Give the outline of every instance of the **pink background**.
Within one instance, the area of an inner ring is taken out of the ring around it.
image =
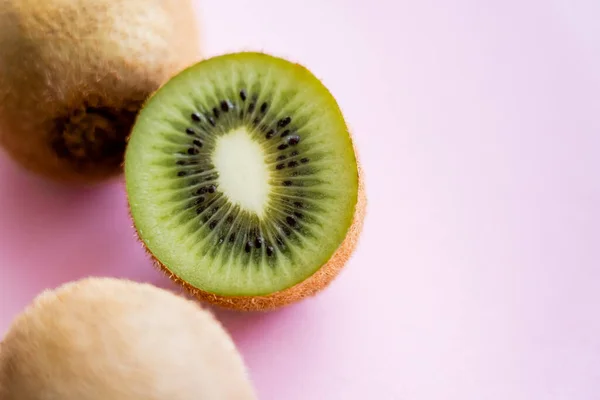
[[[368,178],[369,214],[360,248],[341,277],[322,295],[278,312],[260,315],[218,312],[243,353],[262,399],[338,399],[583,400],[600,399],[600,64],[600,3],[596,0],[398,0],[204,1],[200,4],[206,56],[244,49],[266,51],[291,58],[310,67],[336,95],[354,132]],[[40,290],[88,275],[115,275],[171,287],[168,282],[150,267],[128,221],[122,183],[84,190],[65,189],[28,175],[2,156],[0,171],[0,336],[11,320]]]

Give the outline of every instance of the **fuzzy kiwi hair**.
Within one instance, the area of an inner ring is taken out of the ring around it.
[[[200,58],[199,33],[191,0],[0,0],[0,123],[0,144],[10,157],[30,171],[60,181],[78,183],[91,183],[107,179],[120,173],[127,136],[139,110],[149,95],[174,74]]]
[[[228,334],[211,313],[201,308],[197,303],[152,285],[111,278],[86,278],[42,293],[14,320],[0,347],[0,400],[37,400],[41,399],[84,400],[255,400],[256,395],[242,358]]]
[[[334,96],[306,67],[266,53],[242,52],[213,57],[191,66],[173,78],[152,96],[141,111],[128,142],[125,158],[125,181],[130,214],[138,237],[158,268],[197,298],[225,308],[248,311],[270,310],[282,307],[316,294],[329,285],[347,263],[356,248],[362,230],[367,204],[363,173],[352,136]]]

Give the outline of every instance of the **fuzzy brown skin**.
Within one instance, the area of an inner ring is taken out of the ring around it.
[[[364,172],[359,162],[358,167],[359,174],[358,191],[358,197],[352,224],[343,242],[325,265],[307,279],[287,289],[264,296],[223,296],[201,290],[182,280],[165,266],[144,246],[153,261],[154,265],[168,276],[172,281],[181,286],[192,295],[201,300],[225,308],[243,311],[268,311],[283,307],[315,295],[328,286],[339,274],[350,258],[357,246],[363,226],[366,213],[367,201],[364,179]],[[138,235],[139,241],[143,243]]]
[[[143,102],[174,74],[200,59],[198,34],[193,6],[189,0],[0,0],[0,143],[11,157],[31,171],[60,181],[89,184],[120,174],[126,138]]]
[[[256,397],[241,357],[227,333],[210,313],[200,308],[196,303],[154,286],[109,278],[88,278],[41,294],[13,323],[0,348],[0,400],[250,400]]]

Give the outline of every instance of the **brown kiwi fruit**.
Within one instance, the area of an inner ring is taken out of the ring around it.
[[[256,399],[256,395],[242,358],[230,337],[215,318],[196,303],[151,285],[110,278],[86,278],[42,293],[14,321],[0,346],[0,400],[38,400],[42,399],[83,400],[244,400]]]
[[[296,63],[264,53],[243,52],[215,57],[197,63],[171,79],[152,96],[141,111],[129,139],[125,157],[125,180],[131,214],[140,239],[160,268],[199,298],[221,306],[243,310],[265,310],[281,307],[317,293],[329,284],[348,261],[356,246],[365,216],[366,200],[363,176],[348,127],[334,97],[310,71]]]
[[[199,36],[193,6],[189,0],[0,0],[0,144],[13,159],[31,171],[56,180],[74,183],[91,183],[107,179],[120,173],[127,136],[138,112],[146,98],[171,76],[200,58]]]

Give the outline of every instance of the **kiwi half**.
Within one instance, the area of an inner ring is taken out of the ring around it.
[[[331,281],[347,261],[355,247],[361,228],[366,204],[362,179],[352,139],[342,114],[333,96],[313,74],[300,65],[263,53],[245,52],[214,57],[195,64],[173,78],[152,96],[140,113],[130,136],[125,157],[125,179],[131,215],[140,238],[159,266],[172,278],[200,298],[225,307],[247,310],[262,310],[282,306],[316,293]]]
[[[89,278],[67,283],[39,295],[12,323],[0,347],[0,400],[32,400],[49,399],[72,400],[246,400],[257,399],[243,359],[229,335],[213,315],[193,302],[152,285],[111,278]]]
[[[31,171],[61,181],[90,184],[120,174],[127,137],[138,112],[147,97],[171,76],[199,59],[199,41],[194,11],[190,0],[0,0],[0,144],[13,159]]]

